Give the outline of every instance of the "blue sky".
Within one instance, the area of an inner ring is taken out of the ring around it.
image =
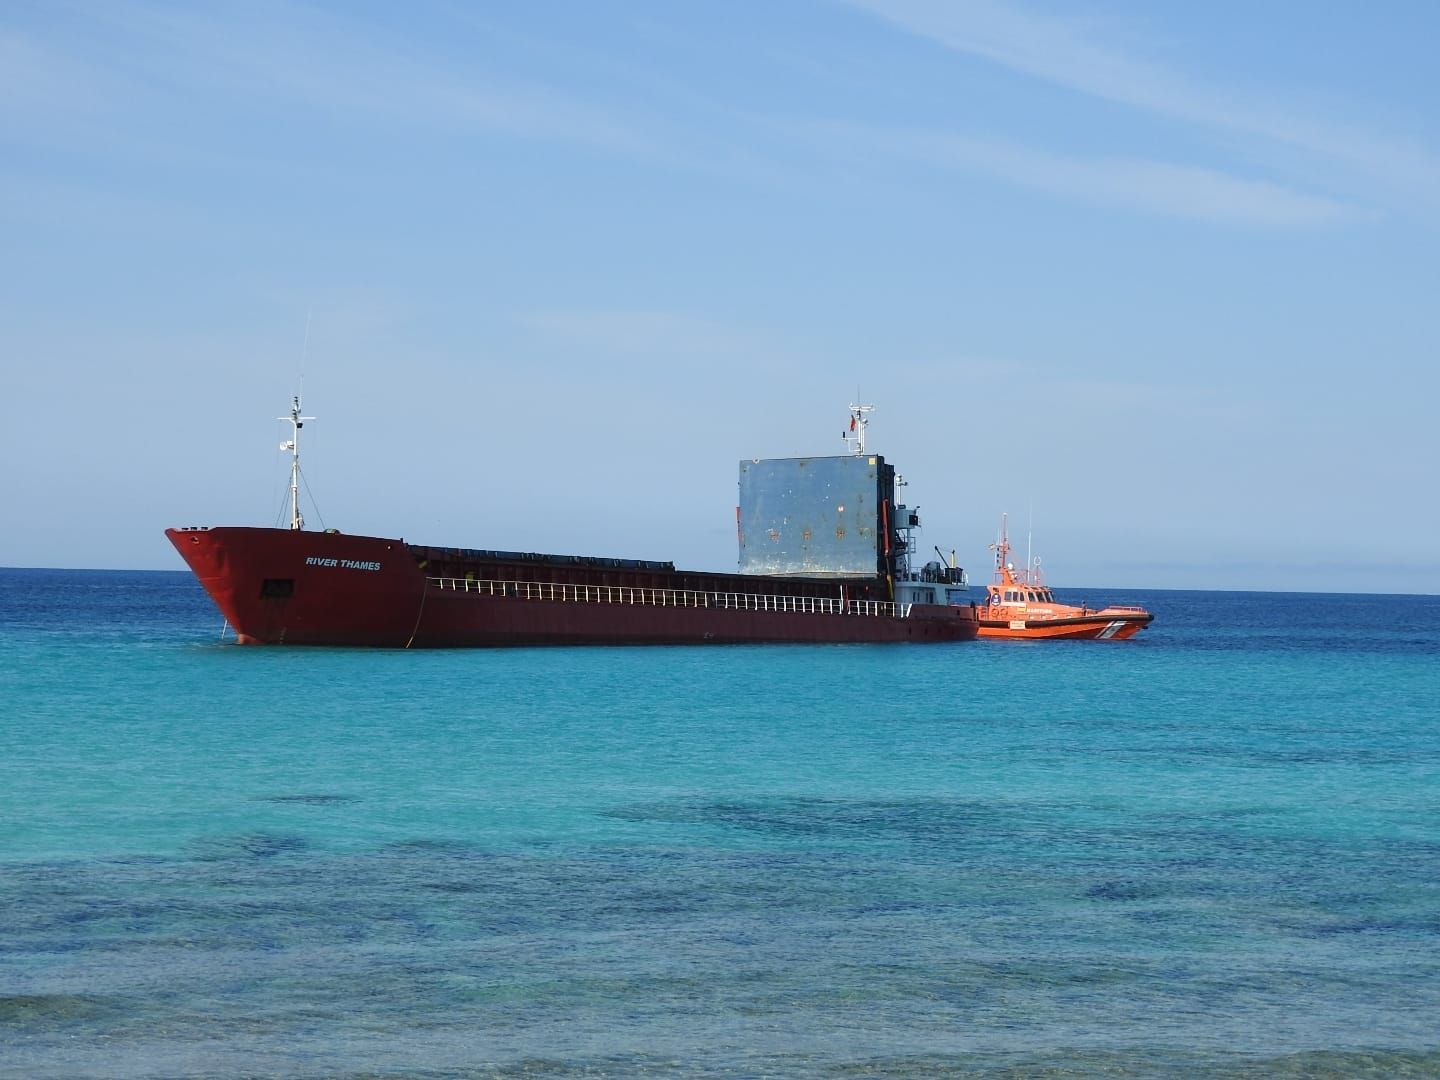
[[[273,524],[285,485],[278,417],[304,374],[308,478],[326,526],[434,543],[669,559],[699,569],[732,568],[737,460],[834,452],[855,394],[876,405],[870,443],[905,474],[931,543],[954,549],[980,580],[1001,511],[1029,521],[1055,585],[1440,592],[1435,296],[1440,295],[1440,86],[1432,72],[1440,9],[1431,3],[1000,3],[987,0],[774,0],[766,3],[304,4],[0,4],[0,499],[0,565],[179,568],[160,530],[175,523]]]

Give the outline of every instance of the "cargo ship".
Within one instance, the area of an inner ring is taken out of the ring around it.
[[[1027,557],[1027,567],[1017,571],[1010,559],[1007,517],[1003,514],[999,539],[990,547],[995,553],[994,579],[987,587],[987,598],[980,610],[979,636],[985,638],[1122,640],[1132,637],[1151,623],[1154,616],[1142,606],[1109,605],[1099,609],[1065,604],[1058,601],[1046,583],[1039,567],[1039,559]]]
[[[280,447],[291,453],[288,527],[195,526],[166,529],[167,536],[215,603],[241,644],[387,647],[392,648],[626,644],[954,642],[975,639],[980,622],[962,569],[939,560],[911,567],[918,512],[895,500],[904,483],[882,456],[866,452],[865,435],[871,405],[852,405],[842,456],[746,460],[739,464],[738,569],[734,574],[680,570],[671,562],[423,545],[396,539],[306,529],[300,506],[300,434],[306,420],[297,396],[287,417],[291,438]]]

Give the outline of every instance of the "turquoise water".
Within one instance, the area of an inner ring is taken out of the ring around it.
[[[1132,642],[416,652],[248,649],[220,643],[221,620],[188,575],[0,570],[0,1076],[425,1076],[1440,1075],[1440,598],[1140,592],[1086,598],[1140,601],[1157,612],[1157,624]]]

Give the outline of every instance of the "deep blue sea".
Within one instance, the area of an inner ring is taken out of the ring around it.
[[[0,570],[0,1077],[897,1076],[1440,1076],[1440,597],[1085,590],[1086,599],[1144,602],[1157,622],[1132,642],[398,652],[238,647],[221,639],[222,619],[188,574]]]

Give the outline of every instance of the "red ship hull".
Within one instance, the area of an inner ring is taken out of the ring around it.
[[[410,648],[537,645],[964,641],[977,637],[978,623],[974,606],[890,605],[880,581],[824,582],[677,571],[670,565],[423,548],[392,539],[264,528],[218,527],[167,530],[166,534],[244,643]]]

